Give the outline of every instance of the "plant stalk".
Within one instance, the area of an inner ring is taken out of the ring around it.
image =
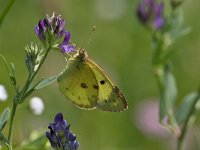
[[[188,115],[185,122],[184,123],[182,129],[181,128],[181,133],[177,140],[178,140],[177,143],[177,150],[184,150],[184,141],[186,133],[187,133],[188,125],[190,118],[194,112],[195,111],[195,107],[197,103],[200,98],[200,93],[198,90],[198,94],[193,104],[189,114]]]
[[[25,84],[23,89],[22,90],[17,96],[18,100],[17,98],[17,102],[15,98],[13,101],[13,105],[12,108],[11,119],[9,128],[8,143],[9,150],[12,150],[12,138],[13,124],[16,113],[17,108],[18,104],[21,104],[18,102],[23,102],[26,97],[26,93],[28,92],[29,87],[31,84],[36,75],[40,69],[46,58],[51,48],[52,47],[49,47],[46,52],[38,68],[31,77],[30,73],[29,76]]]
[[[14,0],[10,0],[2,13],[2,15],[0,17],[0,28],[3,22],[5,17],[14,3],[16,1]]]
[[[17,108],[17,105],[19,104],[15,103],[15,100],[12,107],[12,109],[11,118],[9,130],[8,141],[9,146],[9,150],[12,150],[12,136],[13,124],[16,112]]]

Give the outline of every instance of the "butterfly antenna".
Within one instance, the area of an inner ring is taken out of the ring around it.
[[[91,41],[93,35],[96,28],[96,26],[93,26],[92,32],[91,32],[88,40],[86,45],[86,49],[87,49]]]

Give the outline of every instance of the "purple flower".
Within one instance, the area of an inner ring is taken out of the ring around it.
[[[144,0],[140,3],[139,4],[137,8],[137,14],[138,18],[142,24],[146,25],[150,25],[151,27],[155,29],[159,29],[163,27],[164,25],[164,15],[163,17],[164,6],[163,2],[158,3],[156,0]]]
[[[76,141],[76,137],[69,129],[70,126],[68,125],[67,121],[63,119],[63,117],[62,113],[58,113],[55,117],[54,119],[54,123],[50,123],[48,127],[50,130],[50,132],[46,132],[46,135],[50,142],[52,147],[55,149],[68,150],[77,150],[79,146],[79,144],[77,140]]]
[[[55,17],[55,14],[53,14],[52,17],[47,16],[45,19],[41,19],[38,24],[39,25],[35,26],[35,32],[36,34],[44,45],[45,47],[49,47],[49,46],[54,48],[58,48],[64,53],[72,52],[74,50],[75,46],[71,45],[70,42],[70,34],[65,28],[65,20],[60,18],[62,17],[60,15]],[[60,44],[58,41],[60,39],[65,36],[63,43]]]
[[[61,38],[65,32],[66,31],[65,28],[65,20],[60,18],[62,17],[60,16],[55,16],[55,14],[53,14],[52,17],[47,16],[45,19],[41,19],[38,24],[39,25],[35,26],[35,32],[42,42],[44,40],[48,40],[48,39],[53,37],[57,38]]]
[[[75,48],[75,46],[70,44],[70,32],[66,32],[65,35],[65,37],[63,43],[60,44],[59,47],[63,53],[68,53],[72,52]]]

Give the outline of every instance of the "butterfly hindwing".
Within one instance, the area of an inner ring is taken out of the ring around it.
[[[75,104],[82,108],[91,109],[95,107],[98,97],[98,90],[97,90],[93,87],[98,84],[97,83],[96,78],[89,65],[83,62],[81,62],[77,59],[74,60],[68,64],[68,66],[61,74],[58,78],[59,88],[60,90],[65,96],[66,97]]]
[[[127,108],[127,103],[124,96],[123,95],[119,90],[112,82],[103,70],[95,63],[91,60],[89,59],[85,62],[89,65],[93,72],[98,83],[98,99],[96,107],[99,109],[107,111],[121,111]]]

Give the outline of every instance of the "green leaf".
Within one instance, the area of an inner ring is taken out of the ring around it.
[[[8,63],[4,57],[4,56],[0,54],[0,56],[2,59],[6,67],[8,73],[10,73],[10,69],[9,68]]]
[[[15,71],[15,67],[13,63],[11,63],[10,66],[11,66],[10,69],[10,76],[9,74],[11,81],[11,82],[15,87],[16,83]]]
[[[178,109],[175,115],[176,119],[179,124],[181,124],[186,121],[187,118],[192,116],[193,113],[191,114],[192,111],[195,111],[195,107],[197,102],[199,99],[199,94],[197,92],[193,92],[191,93],[184,98],[182,103]]]
[[[2,131],[10,116],[10,109],[8,108],[6,108],[2,113],[0,117],[0,131]]]
[[[8,141],[5,137],[1,131],[0,132],[0,142],[1,140],[4,144],[8,144]],[[1,148],[0,147],[0,149],[1,149]]]
[[[166,108],[169,109],[173,107],[176,99],[177,94],[177,90],[176,83],[175,79],[171,71],[169,69],[166,71],[165,78],[165,94]]]
[[[7,145],[6,147],[5,145],[1,147],[1,150],[8,150]]]
[[[40,89],[47,86],[57,80],[57,76],[52,76],[54,77],[50,77],[39,82],[34,88],[36,90]]]
[[[165,36],[169,39],[167,40],[171,39],[169,40],[174,41],[179,38],[186,35],[191,32],[191,28],[189,27],[182,26],[182,27],[172,29],[168,34],[165,34],[168,36]]]
[[[163,63],[163,64],[168,62],[177,52],[179,49],[170,49],[172,50],[164,51],[163,52],[161,59],[161,63]]]
[[[171,16],[171,22],[172,28],[178,28],[183,25],[184,21],[183,10],[180,8],[176,8],[178,9],[174,10]]]
[[[12,64],[11,62],[9,67],[8,63],[5,58],[1,55],[0,56],[2,59],[5,65],[9,76],[11,81],[12,85],[16,86],[16,82],[15,71],[15,67],[13,63]]]
[[[174,77],[170,69],[169,70],[169,66],[166,66],[165,72],[164,76],[163,87],[161,94],[160,101],[160,120],[163,120],[164,117],[168,114],[168,115],[172,113],[173,108],[177,95],[177,91],[176,82]]]
[[[171,16],[171,20],[170,24],[171,26],[169,32],[168,31],[167,35],[171,41],[173,41],[180,37],[181,37],[187,34],[191,31],[191,28],[186,26],[185,24],[184,26],[184,21],[183,12],[181,8],[176,8],[178,9],[174,10]]]
[[[50,149],[49,146],[47,146],[48,141],[46,135],[45,137],[43,130],[42,132],[40,131],[33,131],[30,136],[29,138],[22,142],[22,143],[20,147],[16,147],[15,150],[48,150]]]

